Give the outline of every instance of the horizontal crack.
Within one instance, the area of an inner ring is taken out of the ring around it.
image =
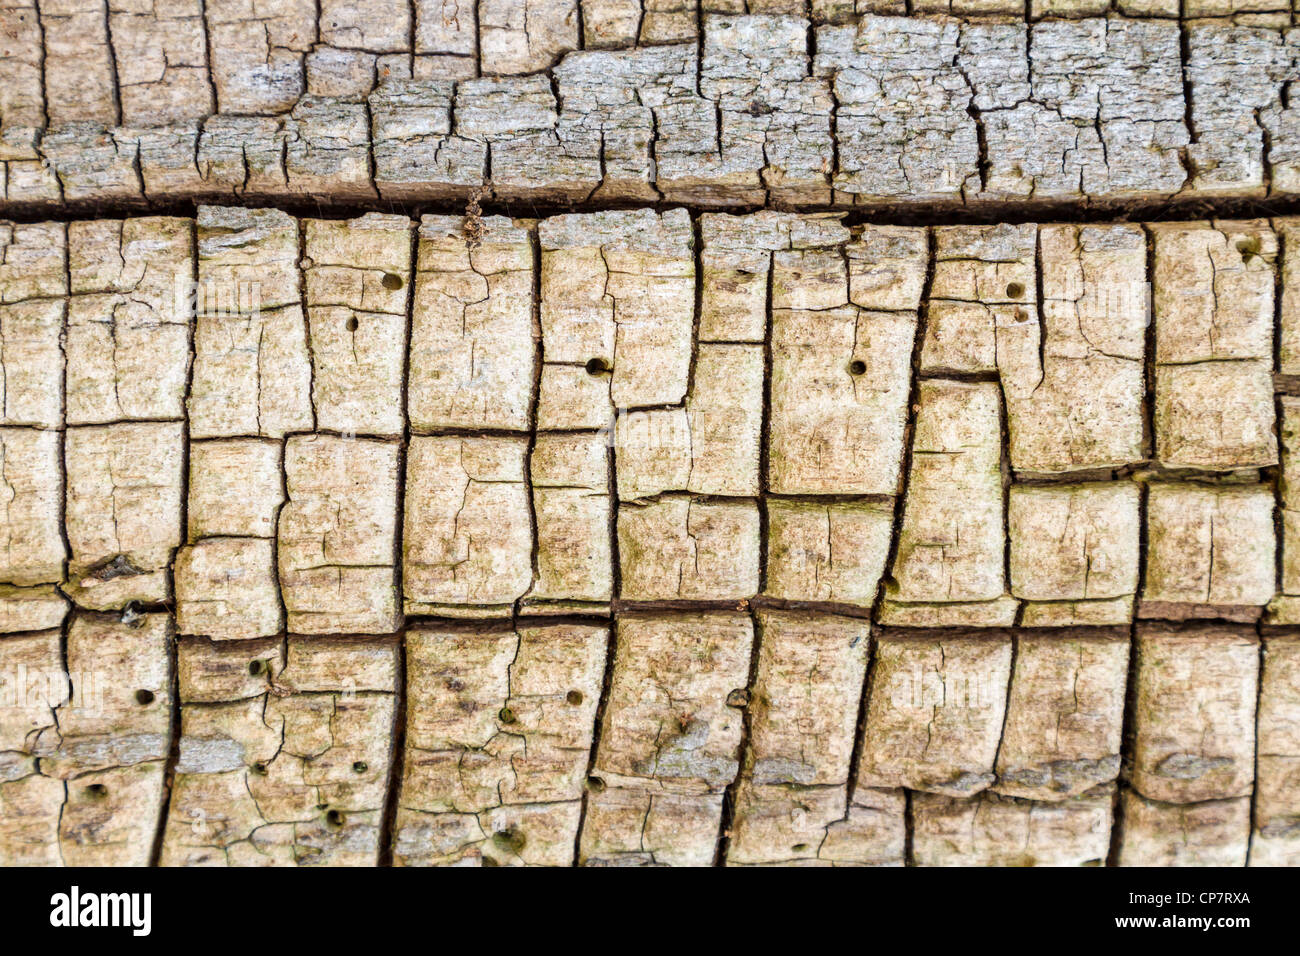
[[[583,214],[617,210],[686,210],[694,214],[746,215],[767,208],[810,215],[835,214],[848,227],[867,224],[923,226],[1045,223],[1160,222],[1200,219],[1252,219],[1300,215],[1300,196],[1261,198],[1239,197],[1183,197],[1163,199],[1115,201],[1099,200],[1051,200],[889,203],[862,203],[854,205],[746,205],[722,207],[676,202],[607,202],[481,201],[481,215],[532,219],[567,214]],[[200,206],[279,210],[300,218],[343,220],[374,213],[410,216],[464,216],[465,200],[414,202],[378,199],[285,198],[231,201],[159,200],[52,203],[0,203],[0,218],[17,223],[52,222],[148,216],[195,217]]]

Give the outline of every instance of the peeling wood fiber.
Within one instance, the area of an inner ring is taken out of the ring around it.
[[[0,67],[0,204],[44,209],[65,203],[295,200],[340,203],[464,199],[474,191],[497,201],[689,203],[705,207],[775,206],[985,205],[1024,201],[1122,202],[1196,198],[1296,196],[1300,180],[1300,130],[1287,89],[1300,77],[1300,40],[1290,8],[1279,0],[1191,2],[1167,10],[1164,2],[1034,1],[1029,10],[998,0],[915,4],[909,17],[894,3],[827,0],[751,3],[661,0],[530,0],[331,2],[316,5],[283,0],[249,12],[229,0],[158,7],[86,0],[52,6],[17,0],[0,9],[5,44]]]

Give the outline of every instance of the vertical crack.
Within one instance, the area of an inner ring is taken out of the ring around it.
[[[405,767],[405,747],[408,699],[406,626],[402,626],[397,636],[396,670],[394,692],[394,716],[390,739],[389,771],[379,828],[378,865],[384,867],[392,867],[395,835],[395,824]]]
[[[755,690],[764,635],[762,622],[753,608],[748,611],[753,631],[748,674],[746,685],[746,700],[742,715],[742,731],[737,751],[738,759],[736,775],[724,790],[714,864],[717,867],[725,867],[727,860],[735,818],[737,791],[747,776],[752,774],[752,746],[753,724],[752,710],[755,704]]]
[[[927,247],[926,272],[918,305],[916,327],[910,366],[910,379],[905,429],[901,446],[900,476],[893,503],[894,511],[888,552],[872,609],[872,621],[879,624],[881,611],[890,585],[894,583],[892,572],[896,565],[907,494],[911,478],[912,448],[919,405],[922,353],[928,328],[928,307],[936,269],[936,247],[933,229],[926,228]]]

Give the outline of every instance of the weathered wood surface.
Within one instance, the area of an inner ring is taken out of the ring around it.
[[[117,0],[12,1],[0,11],[0,203],[23,208],[65,204],[290,199],[335,202],[462,199],[474,191],[502,201],[686,202],[703,206],[981,204],[1047,200],[1121,203],[1179,198],[1294,196],[1300,188],[1300,131],[1287,90],[1300,76],[1300,36],[1286,0],[1040,0],[920,0],[905,10],[901,0],[705,0],[700,4],[669,0],[380,0],[371,3],[278,1],[252,9],[233,0],[144,5]]]
[[[4,303],[0,303],[6,480],[5,630],[57,626],[70,600],[93,611],[175,602],[180,633],[227,639],[294,633],[394,633],[405,614],[482,618],[529,612],[608,611],[612,602],[816,602],[874,611],[894,627],[1110,626],[1140,619],[1292,622],[1295,612],[1294,398],[1290,341],[1297,333],[1291,221],[932,227],[845,226],[835,217],[767,212],[744,216],[635,210],[486,223],[475,244],[447,217],[299,221],[278,212],[204,206],[196,218],[9,225]]]
[[[8,863],[426,865],[1168,865],[1300,863],[1300,664],[1295,381],[1300,324],[1295,220],[913,227],[853,224],[840,215],[636,209],[523,220],[369,214],[345,221],[205,205],[193,219],[154,216],[0,226],[0,442],[5,506],[0,515],[0,861]]]

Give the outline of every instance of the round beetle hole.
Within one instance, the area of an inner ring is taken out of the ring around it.
[[[566,700],[568,704],[576,706],[581,704],[584,700],[584,696],[581,691],[575,690],[570,690],[566,695]]]
[[[106,797],[108,793],[107,787],[101,783],[89,784],[85,789],[86,794],[90,797],[96,799],[101,799]]]
[[[340,829],[344,823],[344,816],[342,812],[336,809],[331,809],[326,812],[325,817],[327,827],[334,829]]]
[[[512,824],[493,834],[493,842],[498,848],[508,851],[516,855],[526,846],[526,839],[523,833]]]
[[[350,332],[354,332],[358,330],[359,326],[359,321],[355,316],[351,316],[345,321],[346,329]]]
[[[382,278],[381,283],[384,288],[388,290],[397,290],[403,287],[403,279],[398,275],[391,273],[386,273]]]
[[[353,771],[359,774],[364,773],[368,770],[368,764],[363,761],[356,761],[352,766]]]
[[[515,722],[516,718],[514,713],[508,706],[502,708],[498,713],[498,717],[501,722],[505,724],[511,724]]]
[[[1013,282],[1006,287],[1006,294],[1008,298],[1015,299],[1022,298],[1025,293],[1025,288],[1021,283]]]
[[[588,374],[593,375],[601,374],[610,371],[610,367],[608,362],[602,358],[592,358],[587,361],[585,368]]]
[[[144,706],[152,703],[155,699],[155,694],[151,691],[147,689],[140,689],[135,692],[135,700],[139,705]]]
[[[253,677],[261,676],[267,672],[267,664],[265,660],[258,659],[249,662],[248,669],[248,673]]]
[[[864,361],[855,359],[849,363],[848,370],[852,375],[856,376],[864,374],[866,370],[866,365]]]
[[[589,776],[587,780],[587,785],[590,791],[594,793],[600,793],[604,791],[606,787],[604,780],[597,776]]]

